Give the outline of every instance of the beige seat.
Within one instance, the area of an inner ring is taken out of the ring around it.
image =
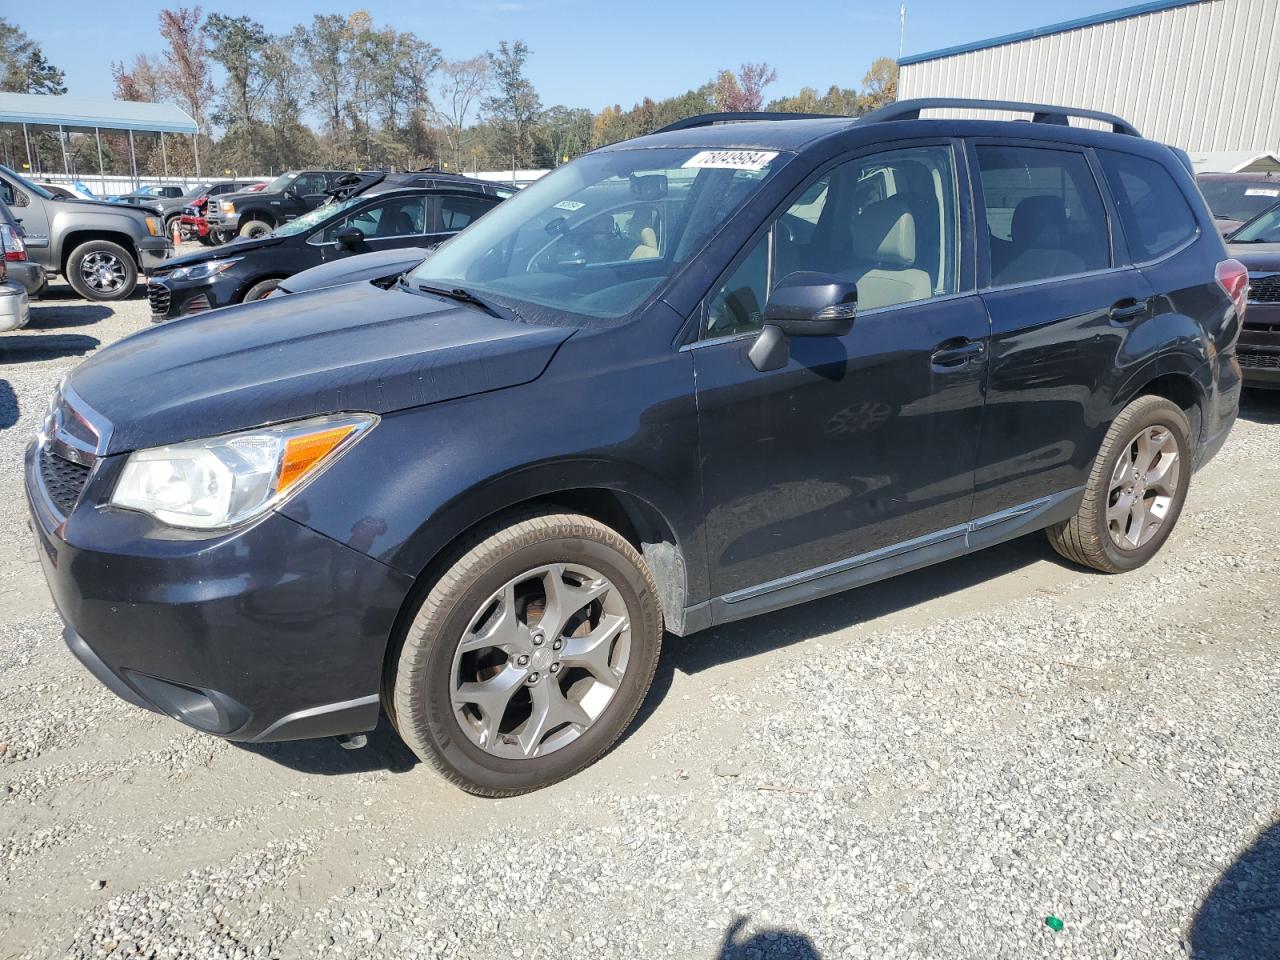
[[[636,246],[628,259],[632,260],[656,258],[660,256],[656,230],[654,226],[656,219],[656,211],[651,207],[640,207],[635,210],[627,227],[627,236]]]
[[[916,230],[915,219],[905,201],[898,195],[868,205],[853,223],[852,254],[861,271],[855,274],[859,309],[868,309],[929,298],[932,294],[932,285],[928,272],[916,267]]]

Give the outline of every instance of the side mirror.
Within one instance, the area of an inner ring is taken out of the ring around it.
[[[753,365],[761,372],[780,368],[786,364],[789,353],[788,336],[843,336],[849,332],[856,317],[857,303],[857,284],[814,272],[794,272],[782,278],[774,288],[765,307],[762,332],[748,353]]]
[[[363,233],[359,229],[352,227],[347,227],[338,231],[335,236],[336,243],[338,248],[344,250],[353,250],[363,243],[365,238]]]

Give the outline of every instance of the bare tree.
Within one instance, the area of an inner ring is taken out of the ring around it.
[[[433,112],[437,121],[445,126],[446,140],[456,167],[461,163],[462,139],[463,130],[476,102],[485,92],[489,84],[489,65],[487,56],[483,54],[469,59],[443,62],[439,67],[437,86],[438,101],[434,106]]]
[[[198,177],[202,169],[201,156],[205,151],[201,136],[207,132],[206,110],[214,95],[201,7],[165,9],[160,12],[160,34],[170,45],[160,72],[164,85],[196,122],[197,132],[193,143],[195,172]]]

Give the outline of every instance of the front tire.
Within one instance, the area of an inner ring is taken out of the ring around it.
[[[246,303],[258,300],[263,299],[272,293],[279,285],[281,281],[276,278],[272,278],[256,283],[247,290],[242,301]]]
[[[606,752],[632,721],[651,684],[660,651],[663,625],[655,584],[638,552],[617,532],[586,516],[564,513],[540,513],[491,526],[470,540],[430,589],[407,630],[390,685],[389,714],[406,744],[444,777],[469,792],[490,797],[509,796],[548,786],[585,768]]]
[[[1193,449],[1189,423],[1183,411],[1169,400],[1155,396],[1142,396],[1126,406],[1116,418],[1105,437],[1087,483],[1084,498],[1075,518],[1046,529],[1051,544],[1060,555],[1074,562],[1107,573],[1124,572],[1142,566],[1156,554],[1170,535],[1184,505],[1192,470]]]
[[[254,239],[264,236],[272,232],[274,226],[263,220],[255,219],[247,222],[240,227],[239,232],[239,236],[243,238]]]
[[[67,262],[66,276],[68,281],[78,294],[86,299],[103,302],[118,301],[126,298],[133,293],[137,283],[137,265],[131,253],[118,244],[103,240],[94,240],[82,244],[73,250]]]

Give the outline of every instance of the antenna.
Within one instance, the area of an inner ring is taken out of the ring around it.
[[[904,1],[900,5],[900,25],[899,48],[899,59],[903,57],[905,28],[906,6]]]

